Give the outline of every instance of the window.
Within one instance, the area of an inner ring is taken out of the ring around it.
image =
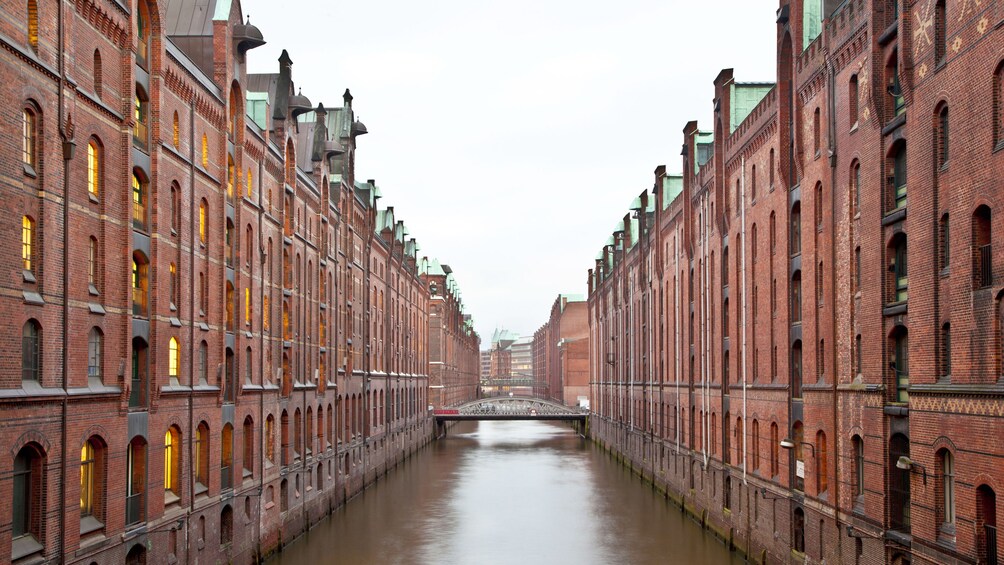
[[[220,545],[228,545],[232,543],[233,539],[233,511],[231,505],[225,505],[221,512],[220,519]]]
[[[943,168],[947,166],[949,161],[949,115],[948,106],[944,105],[941,109],[937,117],[937,135],[938,145],[937,162],[939,167]]]
[[[144,499],[146,479],[146,445],[142,437],[135,437],[129,445],[127,453],[126,498],[126,525],[136,524],[145,520],[145,503]]]
[[[950,379],[951,373],[951,326],[949,322],[945,322],[941,328],[940,351],[939,376],[945,379]]]
[[[905,100],[901,86],[898,67],[898,52],[894,50],[891,55],[886,66],[886,75],[887,91],[892,99],[887,112],[887,121],[901,115],[905,112]]]
[[[998,64],[993,77],[993,124],[994,142],[995,146],[1004,143],[1004,99],[1004,65],[1004,61]]]
[[[247,478],[252,476],[254,459],[253,460],[254,442],[254,430],[253,423],[251,416],[247,416],[244,421],[242,430],[243,444],[242,460],[243,468],[242,478]]]
[[[208,169],[209,158],[209,154],[208,139],[206,134],[204,133],[202,137],[201,146],[201,162],[204,169]]]
[[[853,74],[850,79],[848,93],[849,115],[849,123],[851,128],[857,125],[859,120],[858,110],[859,90],[858,74]]]
[[[936,499],[938,503],[936,509],[938,522],[941,527],[952,526],[955,521],[955,499],[954,476],[954,458],[952,452],[943,448],[936,453]]]
[[[824,212],[823,184],[820,182],[815,185],[814,196],[815,204],[814,208],[816,229],[820,232],[823,228]]]
[[[230,423],[226,423],[223,428],[221,440],[221,460],[220,464],[221,482],[221,490],[228,490],[233,488],[233,481],[232,477],[233,471],[233,427]]]
[[[132,341],[132,354],[131,379],[129,391],[129,407],[139,409],[146,407],[147,397],[147,387],[149,382],[148,373],[148,362],[147,358],[148,344],[140,337],[134,337]]]
[[[133,228],[142,231],[146,231],[147,227],[146,220],[147,189],[147,183],[145,177],[140,175],[139,170],[134,170],[132,176],[132,192],[133,214]]]
[[[172,382],[177,380],[179,375],[180,357],[180,349],[178,340],[174,337],[171,337],[169,341],[169,347],[168,351],[169,355],[168,366],[168,374],[172,381]]]
[[[246,287],[244,292],[245,312],[244,310],[245,324],[247,326],[251,326],[252,322],[252,312],[251,291],[249,287]]]
[[[147,301],[148,277],[148,262],[145,256],[141,252],[137,251],[133,253],[132,270],[132,287],[133,309],[133,316],[142,317],[146,318],[148,314]]]
[[[41,375],[41,365],[42,361],[40,348],[41,342],[41,327],[37,320],[33,319],[29,319],[23,326],[22,335],[22,381],[28,381],[39,382]]]
[[[97,294],[99,265],[98,246],[98,240],[93,236],[89,237],[88,256],[88,276],[89,292],[92,294]]]
[[[33,272],[34,262],[35,234],[35,221],[30,217],[26,215],[22,217],[22,265],[25,272]]]
[[[802,355],[802,341],[796,340],[792,347],[791,358],[791,384],[792,396],[795,398],[802,398],[802,380],[803,376]]]
[[[795,508],[793,515],[793,533],[792,546],[795,552],[805,553],[805,522],[804,511],[800,508]]]
[[[176,235],[180,226],[180,187],[176,182],[172,182],[170,190],[170,224],[173,235]]]
[[[861,335],[857,334],[855,337],[855,365],[856,375],[859,379],[863,373],[863,361],[862,342]]]
[[[199,237],[201,245],[205,245],[207,238],[207,209],[208,205],[207,200],[203,199],[200,201],[199,212]]]
[[[164,478],[165,502],[169,503],[179,500],[181,493],[181,462],[182,446],[180,429],[176,426],[170,426],[165,434],[164,465]]]
[[[252,198],[253,194],[253,182],[252,169],[249,167],[247,171],[246,178],[246,195],[248,199]]]
[[[173,311],[177,309],[178,299],[178,293],[179,289],[177,267],[172,261],[169,265],[169,291],[170,307]]]
[[[178,112],[174,110],[173,114],[172,131],[172,143],[176,149],[180,149],[180,129]]]
[[[947,50],[947,35],[945,5],[945,0],[939,0],[935,3],[934,26],[934,39],[935,61],[936,67],[945,63]]]
[[[907,244],[905,235],[902,233],[895,235],[890,245],[889,254],[889,271],[891,275],[891,291],[889,302],[894,303],[905,302],[908,298]]]
[[[889,515],[890,529],[909,533],[911,526],[911,471],[907,469],[900,469],[896,464],[900,457],[910,457],[910,447],[909,440],[905,435],[897,433],[890,438],[889,447],[887,494],[889,502]]]
[[[284,409],[280,418],[280,451],[281,465],[286,466],[289,462],[289,431],[288,412]],[[284,359],[287,357],[284,353]]]
[[[942,270],[946,272],[949,270],[950,258],[950,243],[949,220],[949,213],[943,214],[939,223],[939,238],[940,248],[939,265]]]
[[[227,159],[227,195],[228,199],[232,199],[234,196],[234,185],[237,180],[235,177],[235,167],[232,156],[228,154]]]
[[[136,53],[136,62],[141,68],[148,69],[150,33],[149,32],[149,9],[144,0],[139,0],[136,21],[137,28],[136,31],[137,38]]]
[[[87,163],[87,177],[88,195],[96,199],[100,196],[101,188],[101,159],[100,148],[97,141],[93,139],[88,142]]]
[[[816,436],[815,454],[816,456],[816,477],[817,493],[821,494],[827,491],[828,487],[827,449],[826,436],[822,430],[818,430]]]
[[[274,434],[274,418],[270,413],[266,419],[264,431],[265,441],[265,457],[269,463],[274,463],[274,449],[275,445]]]
[[[103,340],[103,335],[101,331],[98,327],[92,327],[88,335],[88,364],[87,371],[89,380],[94,380],[100,384],[102,374],[102,362]]]
[[[146,151],[149,143],[149,99],[146,93],[138,83],[135,87],[135,92],[133,102],[134,119],[133,136],[136,146],[142,150]]]
[[[760,469],[759,435],[759,422],[755,418],[752,423],[752,468],[753,472],[759,473]]]
[[[225,326],[227,332],[234,332],[234,304],[235,296],[233,284],[229,281],[227,281],[225,287]]]
[[[39,20],[38,9],[36,0],[28,0],[27,4],[28,26],[28,43],[32,50],[37,54],[38,52],[39,30]]]
[[[80,498],[81,526],[82,534],[91,531],[93,526],[99,526],[102,521],[103,515],[104,453],[104,446],[102,440],[96,436],[92,436],[81,446],[80,471]]]
[[[775,149],[771,148],[769,154],[769,190],[773,190],[774,186],[775,178],[775,163],[774,150]]]
[[[851,172],[851,186],[853,202],[853,209],[852,211],[855,215],[860,214],[861,179],[860,162],[855,160],[852,165]]]
[[[895,392],[895,401],[904,403],[909,401],[909,360],[908,337],[907,330],[902,326],[897,326],[891,334],[890,365],[893,375],[893,389]]]
[[[208,474],[209,468],[209,427],[204,421],[199,423],[197,427],[193,451],[195,459],[193,469],[197,486],[197,495],[199,492],[200,486],[203,492],[208,488],[209,480]]]
[[[801,218],[800,213],[800,202],[796,202],[792,208],[790,220],[790,252],[793,257],[801,253],[801,227],[800,222]]]
[[[814,110],[813,117],[813,148],[815,156],[819,157],[821,145],[821,113],[818,107]]]
[[[199,349],[199,367],[198,376],[200,385],[208,385],[207,369],[208,365],[208,346],[206,341],[201,341]]]
[[[801,271],[796,271],[792,277],[791,290],[791,324],[801,323],[802,319],[802,286]]]
[[[757,185],[756,168],[755,164],[751,166],[750,179],[751,191],[751,200],[755,201],[757,197]]]
[[[795,421],[792,427],[792,433],[791,438],[794,446],[791,450],[792,456],[790,459],[791,464],[797,466],[797,462],[804,462],[804,427],[801,421]],[[796,473],[794,479],[795,480],[794,487],[796,490],[804,492],[804,477],[800,476]]]
[[[268,332],[270,329],[270,316],[269,297],[267,294],[263,296],[262,303],[262,321],[263,331]]]
[[[777,451],[780,446],[780,438],[778,438],[777,426],[777,422],[773,421],[770,424],[770,477],[777,477],[778,467],[778,453]]]
[[[42,550],[41,540],[43,513],[42,492],[46,484],[44,474],[46,456],[39,445],[32,443],[21,448],[14,459],[12,478],[12,520],[13,556],[17,558]]]
[[[31,169],[32,175],[37,167],[37,152],[36,148],[37,140],[37,114],[33,107],[25,107],[22,111],[22,157],[23,163]]]
[[[855,499],[855,504],[863,502],[865,487],[864,464],[865,466],[863,439],[858,435],[854,435],[852,438],[853,462],[852,467],[852,495]]]
[[[975,289],[990,287],[993,283],[992,243],[991,220],[992,215],[990,208],[985,205],[980,205],[973,214],[972,227],[972,236],[973,246],[972,250],[973,262],[973,285]]]
[[[293,434],[293,455],[294,459],[299,459],[302,452],[302,417],[300,409],[298,408],[294,411]]]

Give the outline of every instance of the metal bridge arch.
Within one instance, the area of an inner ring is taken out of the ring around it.
[[[533,397],[517,397],[494,397],[475,400],[458,406],[453,409],[456,415],[463,416],[527,417],[581,417],[584,413],[577,409],[568,407],[552,401]]]

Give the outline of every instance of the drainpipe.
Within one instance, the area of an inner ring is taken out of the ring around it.
[[[710,437],[710,394],[709,371],[708,363],[710,359],[709,343],[710,321],[708,310],[710,301],[708,294],[711,282],[708,261],[707,243],[709,238],[710,222],[708,215],[709,209],[707,199],[707,194],[705,191],[702,204],[704,223],[702,234],[702,253],[704,266],[702,275],[704,280],[703,288],[702,313],[704,320],[702,335],[702,375],[703,379],[702,394],[702,404],[705,412],[702,424],[702,435],[704,440],[702,444],[703,462],[706,470],[709,458],[708,441]]]
[[[680,289],[681,283],[679,279],[679,229],[674,236],[674,329],[675,337],[674,342],[675,364],[675,379],[677,402],[675,435],[677,456],[678,458],[680,451],[680,431],[681,405],[680,374],[682,367],[682,363],[680,355],[680,321],[681,305]]]
[[[57,50],[58,64],[58,126],[62,142],[63,170],[63,235],[64,239],[62,265],[63,275],[62,287],[63,291],[62,318],[63,323],[62,334],[63,355],[62,360],[61,442],[61,469],[64,480],[60,481],[59,525],[60,531],[59,538],[60,558],[66,558],[66,476],[68,457],[68,391],[70,366],[68,353],[70,349],[69,328],[69,296],[70,238],[69,234],[70,222],[69,218],[70,188],[70,163],[73,157],[75,146],[70,128],[64,127],[64,85],[65,81],[64,44],[64,0],[59,0],[58,5],[58,46]]]
[[[264,154],[258,163],[258,170],[259,188],[257,197],[259,212],[257,216],[260,262],[259,274],[260,278],[260,291],[259,304],[264,304],[264,298],[271,290],[268,286],[271,282],[271,272],[267,278],[265,273],[266,261],[266,255],[260,251],[264,246],[263,228],[264,204],[262,196]],[[263,442],[260,437],[258,444],[259,475],[258,480],[258,509],[255,527],[256,553],[260,556],[262,552],[261,543],[261,520],[265,465],[265,451],[262,447]],[[261,324],[261,341],[262,345],[259,349],[259,364],[261,377],[259,384],[261,388],[259,395],[259,429],[265,430],[264,398],[265,394],[264,386],[267,374],[265,370],[265,349],[271,346],[271,340],[266,338],[264,334],[264,324],[262,319]],[[270,313],[263,309],[262,316],[268,315],[271,319]],[[268,149],[266,144],[264,150],[266,154]],[[273,306],[269,300],[269,309]]]
[[[190,342],[193,354],[193,359],[190,368],[188,408],[189,424],[188,461],[195,462],[193,442],[195,432],[194,415],[194,389],[196,385],[195,362],[196,351],[195,347],[195,285],[192,285],[189,302],[190,316]],[[189,210],[196,211],[195,180],[195,103],[194,99],[190,101],[189,112],[189,181],[190,204]],[[197,215],[193,213],[190,219],[190,231],[191,237],[190,250],[190,273],[195,273],[195,254],[198,225]],[[195,468],[189,474],[190,513],[195,512]],[[186,560],[191,548],[188,542],[190,526],[186,531]]]
[[[742,378],[742,415],[743,421],[741,446],[742,452],[743,484],[747,485],[747,452],[746,448],[747,410],[747,340],[746,321],[747,299],[746,276],[745,205],[745,158],[741,158],[740,190],[740,201],[744,204],[740,206],[741,220],[740,232],[743,236],[740,246],[741,260],[741,267],[739,275],[741,276],[741,324],[742,328],[741,337],[741,346],[742,366],[741,370]]]
[[[827,63],[828,76],[829,128],[829,150],[831,209],[831,219],[837,206],[836,188],[837,171],[836,107],[835,92],[835,76],[836,72],[830,59]],[[838,399],[836,370],[833,374],[833,392],[832,409],[834,453],[841,453],[842,437],[838,431],[838,417],[836,408]],[[829,349],[833,353],[831,366],[836,368],[836,346],[837,322],[834,313],[836,309],[836,294],[834,290],[829,296],[831,311],[831,336]],[[831,236],[829,269],[831,281],[836,282],[836,238]],[[833,467],[834,477],[834,501],[840,501],[840,465],[834,463]],[[837,549],[838,561],[842,559],[843,536],[837,535],[838,541]]]

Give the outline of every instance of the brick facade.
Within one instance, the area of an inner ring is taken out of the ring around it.
[[[588,324],[587,305],[582,295],[558,295],[552,306],[548,321],[535,332],[533,341],[534,353],[534,381],[547,384],[543,394],[550,399],[568,406],[577,406],[580,397],[589,398]]]
[[[995,554],[996,494],[1003,486],[999,430],[1004,247],[998,245],[1004,192],[1000,189],[1004,42],[999,28],[1004,3],[960,0],[809,2],[781,1],[777,15],[777,82],[738,83],[727,68],[714,81],[714,124],[705,132],[693,121],[684,127],[682,176],[656,169],[653,189],[640,195],[598,256],[589,277],[589,302],[592,433],[707,525],[755,561],[985,563]]]
[[[284,51],[275,74],[247,75],[245,59],[263,38],[244,18],[238,2],[121,3],[117,0],[44,3],[32,1],[0,4],[0,90],[14,107],[2,115],[6,155],[0,189],[11,218],[0,232],[7,251],[0,259],[6,273],[0,305],[9,321],[7,354],[0,358],[1,433],[10,455],[0,459],[0,497],[16,501],[0,513],[0,561],[91,563],[253,562],[288,542],[431,438],[433,427],[428,411],[430,317],[435,314],[415,241],[388,210],[380,210],[377,183],[356,180],[353,155],[366,127],[355,118],[348,90],[336,107],[314,106],[293,87],[291,58]],[[477,335],[469,331],[438,378],[465,392],[477,387]]]

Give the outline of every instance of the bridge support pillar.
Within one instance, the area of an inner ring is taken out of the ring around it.
[[[446,436],[446,426],[445,422],[439,419],[436,419],[435,430],[435,436],[437,439],[442,438]]]

